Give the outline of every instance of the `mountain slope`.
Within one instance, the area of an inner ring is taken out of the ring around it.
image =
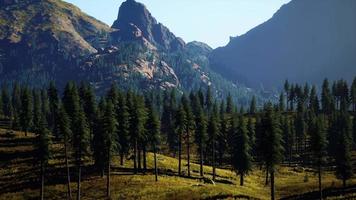
[[[212,68],[232,80],[247,83],[248,85],[257,87],[261,84],[269,88],[278,86],[287,78],[294,82],[304,82],[321,83],[323,78],[337,79],[342,78],[351,80],[356,73],[356,1],[350,0],[345,0],[341,1],[335,0],[293,0],[288,4],[284,5],[271,19],[250,31],[244,35],[232,39],[227,46],[214,50],[211,56]]]
[[[230,92],[236,101],[247,102],[254,92],[243,86],[236,85],[210,70],[208,56],[212,50],[207,44],[196,42],[186,44],[182,39],[176,36],[154,18],[144,5],[134,0],[127,0],[121,5],[117,19],[111,27],[87,15],[71,4],[58,0],[7,0],[0,3],[0,84],[15,81],[27,84],[41,86],[46,85],[50,80],[54,80],[58,86],[62,87],[68,80],[85,81],[90,82],[99,93],[103,94],[113,83],[117,83],[120,88],[125,89],[131,88],[137,91],[169,89],[176,88],[181,91],[188,91],[211,86],[217,97],[224,97]]]

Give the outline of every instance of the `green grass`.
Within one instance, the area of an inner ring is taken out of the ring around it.
[[[155,182],[153,173],[134,175],[130,172],[125,172],[119,169],[128,169],[132,168],[132,161],[125,161],[124,165],[120,166],[118,156],[113,159],[112,188],[112,195],[113,199],[199,199],[210,198],[220,196],[246,196],[258,199],[269,199],[270,191],[269,187],[264,185],[265,177],[264,172],[256,168],[246,177],[244,186],[239,186],[239,179],[234,172],[224,169],[217,169],[217,181],[215,185],[202,183],[198,178],[199,165],[195,164],[191,165],[193,179],[175,176],[171,173],[176,173],[178,164],[177,159],[162,155],[158,155],[158,166],[161,172],[171,172],[159,175],[159,181]],[[37,199],[39,192],[39,188],[35,185],[37,180],[36,167],[32,165],[31,150],[33,150],[31,140],[35,135],[31,134],[26,138],[22,132],[17,132],[11,137],[5,135],[5,130],[0,130],[0,155],[12,155],[11,159],[7,159],[1,163],[0,176],[0,191],[4,188],[13,188],[8,193],[0,192],[0,200],[1,199]],[[296,169],[288,167],[280,167],[276,176],[276,193],[278,198],[317,190],[317,175],[309,169]],[[83,179],[82,184],[82,199],[105,199],[105,192],[106,182],[105,175],[103,178],[98,175],[92,175]],[[66,185],[52,183],[45,186],[45,199],[66,199]],[[62,145],[58,144],[53,144],[52,148],[54,155],[50,162],[51,168],[63,167]],[[329,172],[323,173],[323,187],[340,186],[341,182],[335,179],[334,175]],[[212,168],[206,165],[204,168],[206,178],[211,178]],[[148,153],[148,168],[153,169],[153,154]],[[71,187],[74,197],[76,194],[76,185],[73,178]],[[231,181],[233,184],[220,183],[219,180]],[[182,162],[183,171],[186,171],[186,161]],[[89,159],[87,165],[93,162]],[[348,183],[355,183],[355,179]],[[17,158],[16,155],[22,155]],[[26,183],[30,183],[27,187]]]

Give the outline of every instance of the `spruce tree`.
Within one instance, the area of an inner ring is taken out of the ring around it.
[[[282,118],[282,129],[283,141],[285,152],[285,157],[289,158],[288,159],[289,165],[291,165],[292,158],[293,154],[294,138],[294,136],[292,128],[292,123],[290,118],[287,115]]]
[[[47,90],[49,101],[50,119],[49,117],[48,123],[50,128],[55,135],[57,131],[56,130],[58,126],[56,123],[60,120],[58,118],[59,113],[59,109],[60,101],[57,88],[56,87],[54,82],[52,81],[51,81]]]
[[[251,116],[250,118],[249,116],[248,120],[247,129],[248,133],[249,145],[251,149],[251,155],[255,155],[256,151],[255,153],[256,137],[256,132],[255,125]]]
[[[184,108],[182,104],[180,104],[179,108],[176,115],[176,129],[175,129],[178,136],[178,174],[180,177],[181,173],[181,168],[182,144],[182,139],[184,134],[186,130],[186,123],[187,125],[186,118],[186,114]]]
[[[109,199],[110,197],[110,171],[111,167],[110,167],[112,159],[112,155],[118,150],[117,135],[116,133],[117,123],[115,116],[115,114],[113,104],[111,99],[109,99],[107,104],[105,110],[102,122],[102,127],[104,143],[104,147],[103,151],[104,151],[106,167],[107,171],[107,192],[106,194]]]
[[[311,134],[311,146],[313,162],[317,169],[318,173],[318,179],[319,187],[320,199],[324,198],[323,197],[322,192],[322,177],[321,175],[322,171],[322,167],[325,163],[327,154],[327,141],[325,131],[326,133],[324,120],[322,116],[313,119],[312,126],[313,126]]]
[[[22,90],[21,95],[21,103],[20,118],[20,122],[22,129],[25,133],[25,136],[27,136],[27,133],[31,125],[33,113],[32,115],[32,97],[28,88],[26,87],[25,86]]]
[[[216,174],[216,141],[217,137],[219,134],[219,125],[218,112],[217,103],[215,103],[208,123],[208,144],[210,145],[208,149],[211,150],[212,163],[213,173],[213,179],[215,182]]]
[[[48,164],[48,160],[49,160],[51,154],[50,149],[50,138],[48,129],[46,127],[46,123],[45,116],[41,112],[40,121],[37,125],[36,123],[36,135],[37,133],[36,140],[36,154],[35,152],[36,157],[40,164],[40,176],[41,182],[40,199],[43,200],[44,198],[44,190],[45,174],[45,170]]]
[[[203,159],[204,151],[203,153],[206,144],[207,132],[206,118],[203,111],[201,106],[198,106],[197,111],[197,113],[195,117],[196,126],[195,137],[195,143],[196,143],[198,147],[200,167],[200,176],[203,177],[204,175],[203,167],[204,163],[204,157]]]
[[[261,122],[262,124],[265,139],[264,140],[262,148],[263,148],[263,157],[266,167],[267,171],[271,174],[271,199],[274,200],[275,198],[275,193],[274,176],[276,167],[282,160],[283,156],[283,152],[281,132],[278,117],[273,110],[271,102],[266,106],[264,115]]]
[[[285,109],[285,97],[283,93],[281,93],[279,99],[279,103],[278,107],[279,105],[279,109],[282,113]]]
[[[73,136],[73,144],[75,155],[75,161],[78,170],[77,189],[77,199],[79,200],[81,196],[81,174],[83,159],[84,156],[88,154],[89,150],[89,146],[90,142],[89,137],[89,130],[88,125],[83,108],[80,105],[77,113],[75,114],[76,118],[73,118],[74,123],[71,124],[75,124],[73,130],[72,128]]]
[[[343,186],[346,187],[346,181],[352,177],[353,173],[351,155],[351,140],[352,142],[351,129],[350,118],[347,112],[343,111],[345,112],[341,112],[338,116],[338,128],[339,132],[337,138],[337,143],[336,147],[335,156],[334,158],[336,163],[336,176],[343,181]]]
[[[148,116],[146,128],[147,132],[148,132],[149,142],[152,147],[154,155],[154,165],[155,181],[158,181],[158,177],[157,158],[157,153],[160,142],[160,121],[158,116],[154,110],[152,105],[151,105],[148,110]]]
[[[124,163],[124,156],[128,154],[129,150],[129,145],[130,137],[129,130],[130,126],[129,121],[129,114],[125,96],[122,94],[120,94],[118,100],[118,105],[116,113],[118,124],[117,133],[119,142],[120,150],[119,155],[120,153],[120,164],[123,165]]]
[[[190,104],[188,98],[183,94],[181,101],[186,115],[186,123],[185,128],[186,126],[185,135],[186,133],[185,137],[186,141],[185,140],[187,151],[187,163],[188,177],[190,177],[190,161],[191,143],[191,138],[193,133],[195,129],[195,126],[194,115],[190,106]]]
[[[325,79],[322,86],[322,90],[321,99],[322,109],[323,113],[330,115],[332,111],[332,99],[331,94],[330,87],[328,79]]]
[[[61,136],[62,140],[63,140],[64,148],[65,161],[67,180],[67,198],[72,200],[72,196],[70,184],[70,177],[69,158],[69,153],[70,143],[72,136],[72,132],[70,128],[70,120],[63,106],[59,105],[58,116],[58,117],[54,118],[58,120],[54,122],[54,123],[58,125],[58,131]]]
[[[251,170],[252,166],[252,158],[250,152],[251,151],[249,143],[248,132],[247,128],[246,123],[242,115],[239,118],[239,124],[237,130],[235,131],[234,138],[232,166],[240,176],[240,185],[243,186],[244,182],[244,176]]]
[[[102,97],[99,102],[95,120],[94,132],[93,141],[93,153],[95,164],[96,169],[100,172],[102,178],[104,176],[105,166],[106,168],[105,161],[106,155],[104,149],[106,148],[104,139],[103,122],[107,104],[106,98]]]

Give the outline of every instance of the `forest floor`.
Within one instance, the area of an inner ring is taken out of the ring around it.
[[[153,171],[153,154],[149,153],[147,163],[148,171],[144,174],[133,175],[131,160],[125,160],[125,164],[121,166],[118,156],[112,162],[112,178],[111,183],[112,199],[182,199],[186,200],[193,199],[270,199],[270,187],[265,185],[265,172],[257,167],[246,176],[244,186],[239,185],[239,177],[229,169],[217,169],[217,178],[214,185],[211,181],[206,181],[212,178],[212,168],[205,165],[205,180],[199,179],[199,165],[192,163],[192,177],[177,176],[178,160],[174,158],[158,154],[159,181],[155,182]],[[0,128],[0,199],[38,199],[39,191],[39,183],[38,179],[39,171],[33,157],[34,134],[29,133],[26,138],[22,132],[10,132]],[[276,176],[276,192],[277,198],[304,199],[311,199],[318,189],[317,180],[317,174],[311,169],[299,167],[289,167],[284,165],[279,167]],[[53,154],[46,172],[45,199],[66,199],[66,191],[63,146],[54,142],[51,146]],[[93,172],[92,161],[88,160],[83,170],[82,189],[82,199],[105,199],[106,185],[106,178]],[[341,181],[337,180],[332,172],[323,172],[323,187],[333,191],[341,187]],[[346,197],[354,198],[356,179],[348,181],[349,189],[347,196],[341,196],[337,193],[333,194],[329,199],[342,199]],[[72,180],[71,186],[73,198],[76,196],[76,180],[75,175],[76,171],[72,162],[71,172]],[[183,174],[187,174],[186,160],[182,160]]]

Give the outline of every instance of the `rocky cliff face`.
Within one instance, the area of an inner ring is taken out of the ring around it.
[[[175,51],[181,50],[185,47],[185,42],[180,38],[176,37],[169,29],[162,24],[157,22],[157,21],[151,14],[144,5],[134,0],[128,0],[122,4],[119,10],[118,18],[111,27],[117,30],[113,34],[113,41],[120,42],[129,40],[133,38],[139,39],[140,37],[144,37],[148,41],[154,45],[166,51],[174,52]]]

